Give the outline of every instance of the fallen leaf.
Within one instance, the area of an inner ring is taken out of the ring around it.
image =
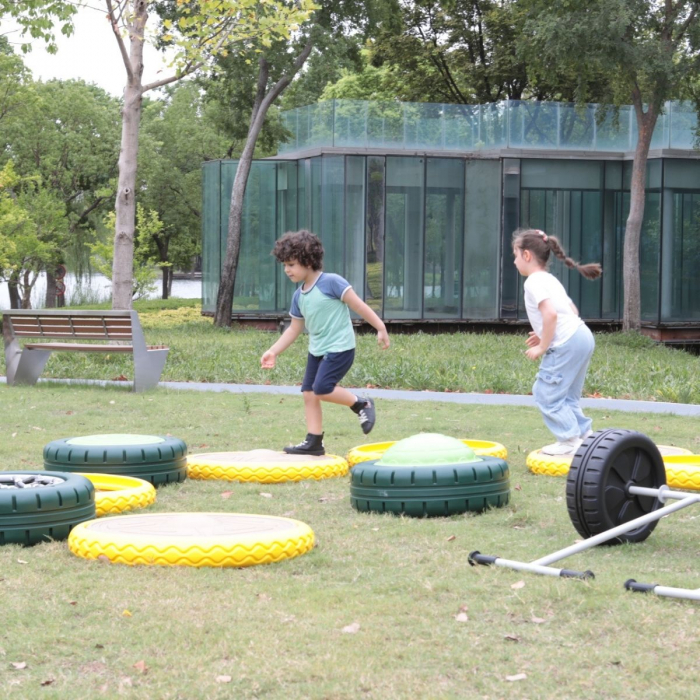
[[[455,540],[456,538],[456,536],[454,535],[452,535],[448,537],[446,541],[450,542]]]
[[[519,530],[524,530],[525,528],[521,526],[516,525],[512,527],[514,528],[512,529]]]
[[[40,427],[34,426],[32,426],[32,429],[39,431],[44,431],[45,429]]]
[[[22,670],[27,668],[27,663],[25,662],[11,662],[12,667],[17,670]]]
[[[260,492],[260,494],[259,495],[266,498],[272,498],[272,494],[270,493],[264,492]]]
[[[148,668],[144,660],[141,660],[137,662],[132,666],[140,672],[144,674],[148,673]]]
[[[507,681],[512,682],[516,681],[525,680],[528,676],[524,673],[520,673],[513,675],[509,675],[505,677]]]
[[[101,555],[98,555],[97,560],[104,563],[110,563],[111,559],[110,561],[109,557],[103,554],[99,554]]]
[[[97,643],[99,644],[95,644],[95,648],[98,649],[104,649],[104,645]]]
[[[536,624],[541,624],[547,621],[543,618],[533,616],[531,619],[532,622]]]
[[[76,606],[77,605],[77,601],[69,601],[69,605],[74,606]]]
[[[376,532],[380,530],[379,529],[378,527],[374,528],[371,528],[371,530]]]
[[[125,609],[122,614],[122,616],[127,617],[132,617],[132,613],[127,609]]]
[[[13,432],[11,437],[14,438],[17,436],[17,432]]]
[[[42,681],[40,685],[43,687],[46,686],[48,686],[54,683],[55,681],[55,679],[51,678],[53,679],[48,679],[44,681]]]
[[[17,559],[17,563],[25,565],[29,562],[25,561],[27,560]]]
[[[357,633],[360,629],[360,624],[356,622],[354,622],[342,628],[341,632],[348,634],[353,634]]]
[[[216,682],[221,683],[230,683],[232,679],[232,677],[228,675],[220,675],[216,677]]]
[[[468,622],[468,615],[464,612],[459,612],[455,617],[456,622],[464,623]]]
[[[504,638],[505,640],[515,642],[519,642],[520,640],[520,638],[515,635],[505,635]]]
[[[224,499],[229,499],[233,492],[231,491],[224,491],[226,492],[222,492],[221,497]]]
[[[114,400],[110,400],[109,403],[109,404],[114,405],[116,402]]]
[[[520,589],[524,587],[525,586],[525,582],[522,580],[511,585],[511,589]]]
[[[514,488],[516,491],[520,491],[522,490],[522,486],[519,484],[518,484],[514,486]]]
[[[264,593],[260,593],[256,594],[257,599],[265,602],[271,600],[270,596]]]
[[[121,374],[112,379],[112,381],[128,381],[128,379],[125,375]]]

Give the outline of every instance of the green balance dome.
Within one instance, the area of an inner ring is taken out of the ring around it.
[[[480,461],[472,449],[458,439],[435,433],[421,433],[399,441],[389,448],[376,463],[379,466],[410,467],[421,466],[461,464]]]

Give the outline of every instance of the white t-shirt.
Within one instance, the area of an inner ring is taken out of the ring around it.
[[[572,302],[560,281],[550,273],[545,271],[538,271],[528,276],[524,284],[526,312],[531,325],[538,337],[542,336],[543,322],[542,314],[539,309],[539,304],[547,298],[551,301],[557,313],[556,330],[550,347],[555,347],[564,343],[571,338],[579,327],[585,324],[571,307]]]

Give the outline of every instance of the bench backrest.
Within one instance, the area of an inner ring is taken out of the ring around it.
[[[42,310],[13,310],[3,312],[4,319],[9,321],[13,335],[19,337],[66,339],[75,339],[118,340],[129,341],[133,340],[131,311],[109,311],[105,312]]]

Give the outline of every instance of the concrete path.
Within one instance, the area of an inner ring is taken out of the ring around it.
[[[527,395],[465,393],[353,388],[347,387],[350,391],[375,398],[411,401],[427,401],[478,405],[535,406],[533,396]],[[581,402],[582,408],[650,413],[664,413],[685,416],[700,416],[700,405],[615,399],[598,399],[584,398]],[[300,395],[300,387],[294,386],[185,382],[161,382],[158,387],[180,391],[206,391],[236,393],[258,393]],[[123,382],[92,380],[74,380],[40,379],[40,383],[83,384],[105,386],[125,386],[131,382]],[[5,378],[0,378],[0,382],[5,382]]]

